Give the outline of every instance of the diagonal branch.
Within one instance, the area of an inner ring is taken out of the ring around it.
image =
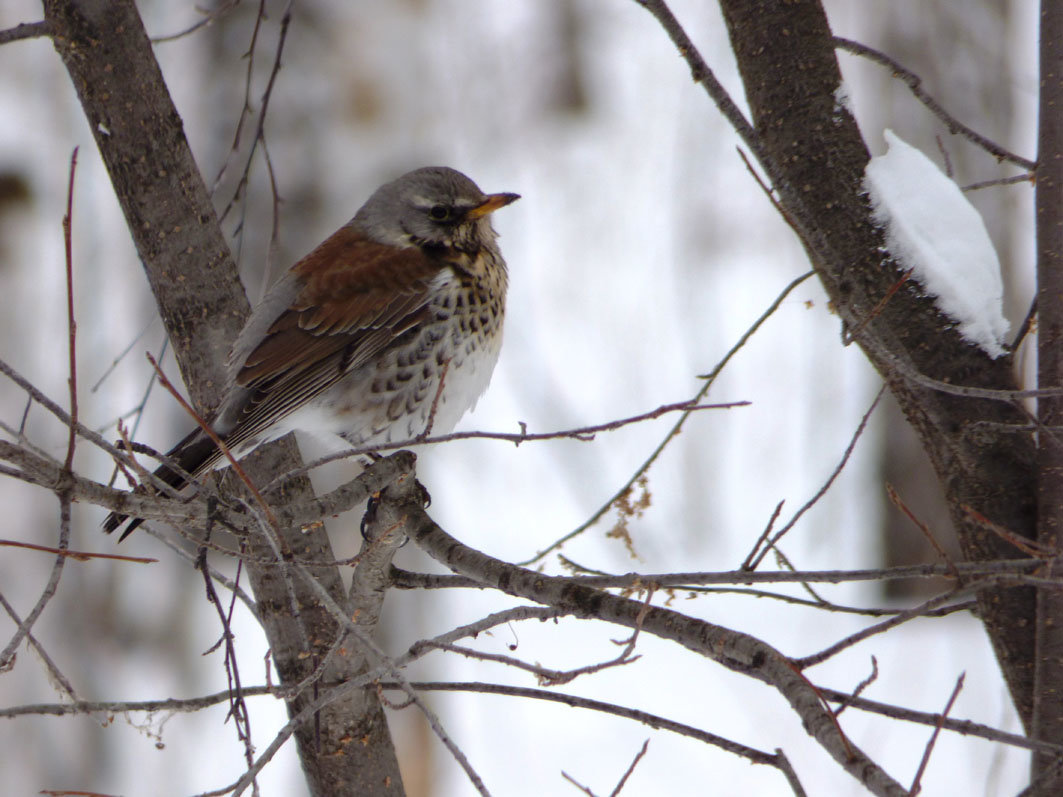
[[[686,616],[669,609],[653,606],[573,583],[570,579],[545,575],[506,563],[462,545],[431,520],[419,502],[406,498],[400,508],[408,518],[405,530],[412,540],[428,554],[455,572],[513,595],[557,608],[578,617],[599,619],[670,640],[733,671],[765,682],[778,690],[799,716],[805,729],[829,752],[839,764],[875,794],[900,796],[907,791],[842,734],[831,712],[826,710],[817,692],[782,653],[752,636]]]

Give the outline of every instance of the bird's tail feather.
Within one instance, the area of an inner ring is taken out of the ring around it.
[[[173,448],[167,455],[181,470],[176,470],[164,464],[154,471],[155,477],[178,491],[189,485],[189,477],[195,478],[208,468],[217,458],[217,447],[213,440],[200,429],[196,429]],[[103,522],[104,532],[111,533],[130,520],[119,538],[120,543],[144,521],[140,517],[130,519],[128,515],[112,512]]]

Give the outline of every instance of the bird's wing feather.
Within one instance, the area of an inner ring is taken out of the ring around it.
[[[432,282],[449,266],[446,260],[413,247],[399,249],[372,241],[350,227],[344,227],[291,269],[299,287],[293,303],[271,323],[264,337],[237,366],[234,376],[235,386],[243,388],[240,406],[225,408],[233,426],[225,437],[231,446],[249,440],[309,400],[324,392],[350,371],[372,359],[391,342],[426,317]]]

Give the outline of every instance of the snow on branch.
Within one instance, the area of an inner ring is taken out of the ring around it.
[[[872,158],[866,167],[864,185],[870,198],[875,222],[885,229],[889,252],[903,269],[909,269],[925,291],[934,297],[937,307],[956,323],[962,337],[995,359],[1005,353],[1004,342],[1009,326],[1002,312],[1003,287],[998,257],[980,215],[953,180],[948,177],[924,154],[888,129],[884,133],[888,148],[887,154]]]

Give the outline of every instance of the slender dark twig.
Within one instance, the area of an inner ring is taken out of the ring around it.
[[[47,21],[43,20],[37,22],[20,24],[12,28],[0,30],[0,45],[24,39],[43,37],[50,35],[50,28]]]
[[[207,559],[207,547],[200,547],[195,566],[202,574],[208,601],[215,609],[219,617],[222,628],[221,641],[224,645],[225,670],[229,683],[229,715],[233,720],[238,740],[243,743],[245,760],[249,768],[254,762],[254,748],[251,737],[250,715],[246,703],[237,661],[236,650],[230,623],[231,613],[224,609],[211,577]]]
[[[940,720],[935,727],[928,741],[919,765],[915,774],[912,785],[909,790],[911,797],[916,797],[921,791],[921,780],[929,762],[934,747],[943,725],[947,718],[963,686],[965,679],[965,673],[961,673],[941,715]]]
[[[69,473],[72,469],[76,443],[78,418],[76,356],[76,324],[74,313],[72,234],[73,191],[77,162],[78,148],[74,147],[70,162],[66,211],[62,223],[64,242],[66,283],[67,291],[68,349],[68,381],[70,401],[70,418],[68,444],[64,470]]]
[[[292,16],[291,2],[288,2],[281,17],[275,56],[271,71],[260,101],[261,105],[258,115],[256,127],[250,150],[246,159],[244,169],[233,197],[219,213],[219,222],[223,221],[239,197],[245,193],[256,148],[265,141],[265,125],[270,103],[282,62],[281,58],[285,45]],[[253,65],[253,55],[260,22],[256,22],[256,26],[247,73],[247,85],[245,93],[245,104],[234,142],[234,152],[238,145],[240,133],[249,105],[248,101]],[[224,172],[224,168],[215,181],[216,186]],[[259,21],[264,16],[260,10]]]
[[[907,506],[893,486],[887,482],[886,486],[887,494],[890,500],[922,533],[954,576],[958,578],[954,563],[944,548],[938,541],[929,526],[918,518],[912,510]]]
[[[1002,178],[990,179],[969,184],[961,187],[961,191],[968,192],[993,187],[1011,185],[1026,182],[1030,183],[1034,182],[1035,175],[1032,171],[1023,174]]]
[[[851,694],[850,698],[840,704],[833,712],[836,717],[852,704],[853,700],[859,697],[865,689],[877,680],[879,672],[876,657],[872,655],[871,658],[872,669],[868,676],[861,681],[854,689]]]
[[[638,481],[645,475],[667,446],[679,433],[692,411],[688,409],[683,411],[680,417],[649,456],[619,490],[609,499],[587,520],[578,527],[539,551],[532,557],[517,564],[523,566],[528,566],[540,560],[552,551],[557,549],[595,524],[613,507],[617,500],[628,493]],[[710,373],[702,377],[706,381],[689,402],[692,407],[699,406],[711,388],[720,372],[746,343],[777,310],[789,294],[815,273],[810,271],[794,279],[785,287],[771,304],[740,338]]]
[[[637,765],[645,755],[648,749],[649,739],[646,739],[643,744],[640,750],[636,755],[628,768],[617,785],[611,793],[610,797],[617,797],[621,791]]]
[[[155,360],[149,353],[145,355],[154,368],[160,383],[178,402],[181,406],[196,422],[200,427],[211,439],[228,461],[230,466],[255,498],[265,517],[269,520],[272,527],[277,530],[279,524],[271,508],[261,492],[256,487],[224,441],[220,438],[207,421],[200,416],[180,394],[168,379]],[[278,554],[287,552],[287,544],[283,537],[277,537],[281,548]]]
[[[872,636],[883,633],[899,625],[914,619],[924,616],[926,611],[937,608],[956,598],[961,590],[955,589],[937,596],[911,609],[899,613],[895,616],[855,633],[819,652],[803,658],[794,660],[794,666],[802,670],[821,663],[850,647]]]
[[[59,669],[44,647],[31,632],[26,631],[26,639],[30,647],[34,649],[44,664],[54,682],[65,694],[69,700],[77,701],[78,697],[70,681]],[[0,604],[14,623],[21,627],[23,622],[16,610],[7,600],[4,595],[0,592]],[[0,672],[7,672],[13,664],[13,659],[7,662],[7,666],[0,668]]]
[[[77,421],[76,384],[75,372],[70,370],[68,377],[71,394],[71,415],[65,419],[71,433],[66,462],[55,490],[60,505],[58,541],[56,547],[58,551],[48,579],[40,596],[24,621],[18,623],[16,631],[12,638],[0,653],[0,672],[12,666],[14,655],[56,593],[67,559],[65,552],[69,547],[71,531],[71,512],[74,476],[72,466],[74,447],[73,441],[81,424]],[[68,184],[67,207],[62,226],[64,233],[64,248],[66,256],[66,272],[68,276],[68,302],[71,369],[74,361],[74,332],[72,288],[72,247],[70,235],[73,185],[76,163],[77,148],[72,153]]]
[[[223,17],[239,5],[240,0],[229,0],[208,13],[199,9],[203,15],[201,19],[182,30],[172,34],[168,34],[150,38],[153,44],[167,43],[187,36],[202,28],[209,26]]]
[[[157,563],[158,559],[125,555],[80,551],[57,548],[16,541],[0,539],[0,547],[13,547],[37,551],[65,557],[80,561],[89,561],[95,559],[109,559],[127,562],[144,564]]]
[[[767,554],[778,542],[783,536],[791,530],[802,516],[823,497],[840,474],[846,465],[870,418],[886,390],[883,384],[870,406],[861,419],[841,459],[826,481],[820,488],[794,515],[789,522],[769,539],[759,553],[743,564],[742,569],[755,570]]]
[[[523,424],[519,433],[480,431],[457,432],[429,437],[416,437],[383,445],[348,449],[322,457],[278,477],[263,488],[265,492],[287,480],[334,461],[368,454],[399,450],[413,446],[479,439],[512,442],[516,447],[526,442],[537,442],[562,439],[571,439],[587,442],[594,441],[596,433],[616,431],[621,428],[674,413],[683,413],[684,417],[694,412],[717,409],[730,409],[749,406],[752,402],[744,401],[704,404],[693,399],[659,406],[654,409],[628,417],[591,425],[541,433],[528,432]]]
[[[979,134],[953,117],[930,95],[922,89],[922,80],[917,74],[906,68],[889,56],[862,43],[841,37],[834,37],[834,42],[837,47],[853,54],[867,58],[889,68],[895,76],[906,84],[918,100],[945,124],[951,133],[961,135],[984,149],[998,159],[1012,162],[1029,171],[1036,169],[1036,163],[1011,152],[987,138]]]

